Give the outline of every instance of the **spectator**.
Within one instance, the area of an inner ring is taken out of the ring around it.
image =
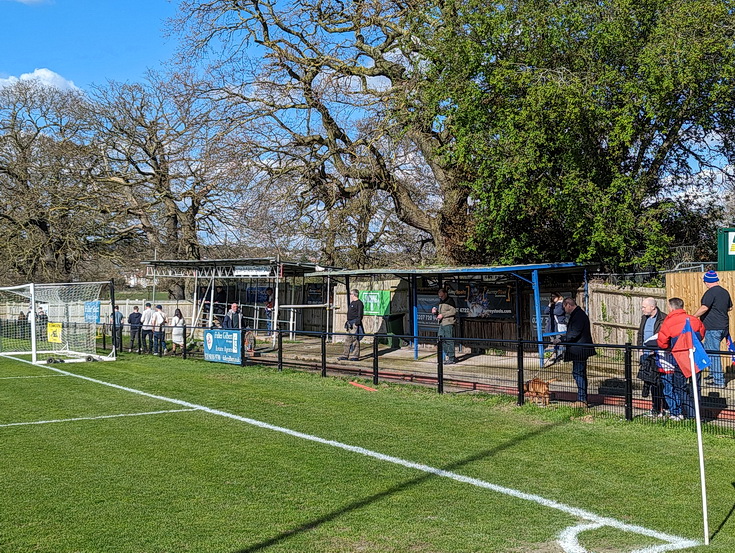
[[[560,340],[559,335],[565,333],[567,328],[566,321],[566,314],[563,307],[563,298],[559,292],[553,292],[550,297],[549,303],[544,313],[548,316],[545,332],[550,335],[556,333],[557,335],[550,338],[553,344],[550,348],[553,354],[550,360],[552,364],[561,359],[563,352],[563,347],[558,344]]]
[[[118,305],[115,305],[110,320],[113,330],[113,345],[117,353],[122,351],[122,340],[124,315],[120,311]]]
[[[238,329],[242,328],[242,318],[237,303],[232,303],[230,308],[227,312],[223,320],[222,325],[223,328],[232,329]]]
[[[177,308],[171,321],[172,331],[172,355],[176,355],[177,351],[177,345],[182,353],[185,346],[184,339],[184,328],[186,323],[181,310]]]
[[[197,296],[200,303],[203,304],[202,313],[205,315],[209,314],[211,307],[210,299],[210,295],[208,292],[208,287],[200,286]]]
[[[128,322],[130,326],[130,346],[129,351],[133,352],[135,348],[135,343],[137,340],[137,353],[141,353],[141,345],[142,315],[139,311],[139,307],[134,305],[133,311],[128,317]]]
[[[21,310],[19,313],[17,320],[17,324],[20,330],[19,335],[21,339],[28,339],[30,334],[29,329],[29,323],[28,318],[25,312]]]
[[[691,385],[684,376],[670,350],[675,344],[683,329],[685,322],[689,319],[693,332],[698,333],[700,337],[705,336],[705,327],[699,319],[689,316],[684,309],[684,302],[679,298],[671,298],[668,303],[671,310],[664,320],[658,334],[657,343],[660,348],[668,350],[665,356],[667,361],[673,368],[669,407],[672,421],[681,421],[687,418],[693,418],[695,414]],[[667,386],[665,383],[664,392],[666,393]]]
[[[454,326],[456,319],[456,305],[453,299],[448,295],[446,288],[440,288],[437,293],[440,301],[437,307],[432,308],[432,312],[436,317],[439,324],[438,337],[443,339],[443,356],[445,364],[454,364],[456,361],[454,343],[451,339],[454,334]]]
[[[226,310],[227,294],[225,290],[220,286],[215,287],[214,304],[213,308],[215,313],[224,314]]]
[[[700,319],[706,329],[703,344],[706,351],[720,351],[721,341],[729,335],[729,312],[733,306],[729,292],[719,285],[719,277],[715,271],[711,270],[704,274],[703,280],[707,289],[702,297],[700,306],[693,315]],[[712,387],[721,389],[725,388],[726,384],[719,355],[710,355],[711,363],[709,370],[709,376],[705,379]]]
[[[656,338],[662,324],[667,314],[658,309],[656,300],[650,296],[641,301],[641,307],[642,315],[637,337],[637,345],[641,347],[645,345],[651,347],[657,347]],[[650,392],[652,403],[652,407],[647,416],[656,417],[663,417],[668,406],[664,396],[663,387],[660,368],[659,367],[657,382],[648,383],[644,382],[644,392],[643,397],[647,396],[646,391]],[[653,351],[641,351],[640,362],[642,364],[651,362],[656,363],[656,353]],[[653,344],[649,343],[651,339],[655,340]]]
[[[48,317],[43,308],[39,306],[37,313],[37,324],[36,333],[37,339],[42,340],[47,340],[48,321]]]
[[[557,332],[562,333],[566,333],[566,313],[563,306],[563,298],[559,292],[553,292],[550,297],[548,306],[545,310],[545,314],[549,316],[546,327],[546,333],[552,333]]]
[[[364,304],[359,298],[359,290],[353,289],[350,294],[350,299],[347,311],[347,319],[345,325],[346,336],[343,355],[337,358],[340,360],[359,360],[360,356],[360,340],[364,332],[362,320],[364,315]]]
[[[160,304],[155,306],[155,311],[151,319],[151,323],[153,330],[153,353],[157,355],[161,354],[165,355],[167,352],[164,326],[167,322],[167,318],[165,314],[162,310],[162,306]]]
[[[596,355],[596,351],[592,344],[590,321],[586,313],[578,306],[573,298],[569,297],[563,300],[563,306],[567,316],[567,331],[565,336],[566,348],[564,354],[564,361],[572,361],[572,374],[577,386],[577,402],[572,406],[579,407],[587,407],[587,361],[589,357]]]
[[[273,326],[273,317],[275,302],[274,291],[272,287],[268,287],[265,291],[266,296],[265,307],[265,318],[266,322],[267,336],[270,336],[272,334]]]
[[[153,331],[152,320],[154,313],[151,307],[151,302],[146,302],[144,311],[143,311],[141,320],[142,326],[141,330],[142,340],[142,348],[144,353],[153,353]]]

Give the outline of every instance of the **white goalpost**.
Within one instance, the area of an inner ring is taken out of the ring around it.
[[[98,355],[96,344],[97,326],[102,311],[101,290],[110,282],[77,282],[79,283],[30,284],[8,287],[0,287],[0,355],[38,363],[88,361],[112,358]]]

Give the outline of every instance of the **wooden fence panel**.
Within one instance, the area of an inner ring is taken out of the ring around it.
[[[596,283],[589,283],[589,315],[592,327],[592,335],[595,343],[606,344],[624,344],[628,342],[635,344],[641,317],[641,301],[647,297],[652,297],[657,301],[657,305],[661,308],[665,305],[666,292],[664,288],[630,287],[621,287]],[[579,304],[583,305],[580,297]]]

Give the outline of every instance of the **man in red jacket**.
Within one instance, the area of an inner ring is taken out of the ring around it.
[[[672,298],[668,300],[670,311],[664,320],[659,331],[657,341],[659,347],[666,350],[663,363],[674,365],[674,373],[662,373],[662,381],[664,385],[664,393],[670,408],[671,420],[680,421],[694,416],[694,408],[690,386],[677,364],[670,351],[680,336],[687,318],[689,319],[692,330],[698,334],[700,339],[704,336],[705,328],[700,320],[686,313],[683,300],[679,298]]]

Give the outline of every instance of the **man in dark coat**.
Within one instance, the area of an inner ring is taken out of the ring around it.
[[[577,401],[575,406],[587,407],[587,358],[597,354],[592,344],[590,321],[586,313],[578,306],[573,298],[569,297],[564,299],[563,304],[564,309],[567,314],[567,332],[564,340],[567,344],[564,354],[564,361],[572,361],[572,374],[578,389]]]
[[[128,322],[130,326],[130,352],[134,351],[136,339],[137,339],[137,352],[141,353],[142,346],[141,339],[142,317],[142,313],[139,312],[139,307],[134,305],[133,311],[128,317]]]
[[[347,334],[345,341],[343,355],[337,358],[339,360],[359,360],[360,356],[360,339],[364,332],[362,320],[364,315],[364,304],[359,298],[359,290],[353,289],[350,294],[347,312],[347,320],[345,324],[345,330]]]
[[[224,318],[222,323],[222,327],[228,329],[238,329],[242,328],[242,316],[237,303],[232,303],[230,309],[226,314]]]
[[[637,345],[642,348],[645,344],[646,347],[656,347],[655,338],[652,345],[650,339],[656,337],[667,314],[658,309],[656,298],[648,297],[641,300],[641,309],[642,315],[637,338]],[[663,384],[658,376],[655,382],[644,382],[643,387],[643,397],[647,397],[648,393],[645,392],[650,392],[652,403],[652,408],[647,416],[656,417],[664,417],[664,410],[668,409],[667,403],[664,397]],[[641,365],[652,361],[655,363],[656,352],[652,350],[646,350],[640,349],[641,354],[640,361]]]

